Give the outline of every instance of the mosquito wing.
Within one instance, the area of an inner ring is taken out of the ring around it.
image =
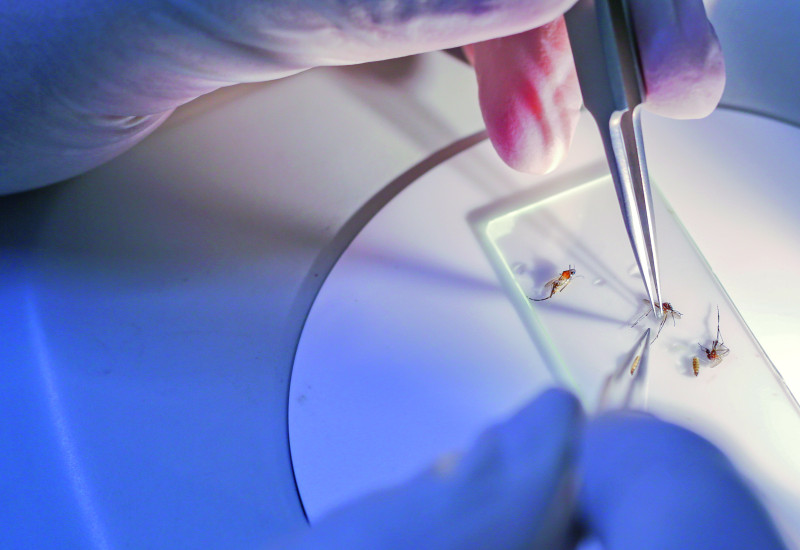
[[[554,291],[556,292],[560,292],[564,290],[573,280],[573,278],[570,278],[565,280],[558,279],[557,278],[555,283],[554,284]]]

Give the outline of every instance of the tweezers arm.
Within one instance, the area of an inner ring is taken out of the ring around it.
[[[585,107],[593,116],[599,129],[633,252],[652,306],[657,316],[661,314],[661,298],[655,242],[652,201],[638,109],[644,98],[644,88],[635,36],[632,30],[627,0],[581,0],[565,14],[565,18]]]
[[[662,316],[661,305],[663,301],[661,297],[652,196],[642,137],[640,117],[640,105],[630,110],[613,115],[607,126],[608,131],[601,127],[601,122],[597,121],[603,140],[605,149],[630,242],[650,301],[657,317]]]
[[[630,23],[630,15],[627,0],[579,0],[564,16],[585,105],[595,118],[608,120],[614,112],[632,110],[643,102],[645,93],[636,41]]]

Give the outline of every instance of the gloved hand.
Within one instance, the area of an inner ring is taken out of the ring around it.
[[[600,541],[605,550],[778,550],[784,547],[768,515],[726,457],[707,441],[692,432],[641,413],[609,413],[586,423],[575,397],[561,390],[549,390],[506,422],[486,432],[463,457],[444,461],[406,484],[365,497],[325,517],[308,530],[274,547],[286,550],[324,550],[328,549],[371,550],[555,550],[574,547],[580,532]]]
[[[776,550],[785,548],[765,510],[726,457],[710,443],[692,432],[642,413],[616,413],[603,416],[588,424],[582,439],[579,466],[581,481],[580,512],[590,531],[600,539],[607,550],[647,549],[652,550]]]
[[[482,549],[503,550],[558,549],[568,534],[574,505],[573,467],[583,415],[574,396],[559,390],[551,390],[543,394],[508,421],[486,432],[469,452],[460,457],[443,458],[437,465],[405,484],[369,496],[344,507],[324,518],[293,540],[282,541],[273,548],[285,550],[389,550],[459,550]]]
[[[85,171],[128,149],[159,125],[174,108],[204,93],[235,83],[276,79],[316,66],[358,63],[467,44],[478,75],[481,105],[492,141],[503,158],[518,170],[545,171],[556,165],[569,146],[581,100],[561,15],[574,0],[128,0],[4,0],[0,6],[0,192],[12,192],[47,184]],[[703,116],[719,101],[724,81],[724,67],[719,47],[700,0],[632,0],[633,16],[643,60],[648,106],[668,116]]]

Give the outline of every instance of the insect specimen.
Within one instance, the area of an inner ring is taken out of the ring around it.
[[[634,375],[639,365],[641,359],[641,355],[637,355],[634,360],[631,367],[630,371],[631,375]]]
[[[670,302],[662,302],[661,307],[662,313],[663,315],[659,325],[659,329],[655,338],[651,341],[651,345],[658,337],[666,322],[668,317],[671,317],[673,321],[673,325],[675,325],[676,318],[681,318],[683,314],[673,308]],[[634,327],[643,319],[653,312],[652,307],[648,307],[650,308],[636,320],[631,326]],[[644,300],[644,302],[650,306],[649,300]]]
[[[692,366],[695,376],[699,375],[700,366],[700,362],[698,357],[693,357],[692,360]]]
[[[720,322],[719,309],[717,306],[717,330],[716,337],[712,343],[711,348],[705,348],[702,344],[698,344],[705,354],[707,358],[711,363],[711,367],[714,367],[719,364],[730,351],[730,350],[723,342],[720,330]]]
[[[549,295],[539,299],[529,298],[532,301],[543,301],[552,298],[555,294],[564,290],[575,278],[576,270],[570,265],[567,270],[562,271],[561,274],[547,282],[544,286],[546,293],[549,289]]]

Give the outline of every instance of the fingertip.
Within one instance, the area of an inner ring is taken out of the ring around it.
[[[578,439],[585,417],[581,404],[573,394],[562,389],[552,388],[543,392],[519,411],[500,428],[501,438],[512,454],[531,457],[535,454],[544,462],[571,462],[576,450]]]
[[[676,52],[669,64],[679,67],[679,70],[660,70],[656,66],[648,77],[647,98],[644,105],[647,110],[661,116],[677,119],[699,119],[710,115],[721,101],[726,82],[725,63],[720,49],[701,60],[695,59],[694,63],[684,61],[694,54],[683,52]]]
[[[721,99],[725,85],[725,64],[721,46],[713,27],[706,15],[702,0],[638,0],[630,4],[642,63],[646,92],[645,107],[650,111],[669,118],[690,119],[705,117],[715,109]]]
[[[577,397],[571,392],[563,388],[555,387],[551,387],[542,392],[533,402],[531,405],[545,411],[551,411],[554,416],[577,420],[583,419],[584,414],[583,409],[581,404]]]
[[[529,402],[504,422],[495,425],[483,432],[471,449],[459,461],[453,472],[455,476],[471,478],[477,475],[485,475],[489,472],[495,472],[516,480],[538,478],[542,472],[564,472],[571,468],[584,418],[581,406],[576,397],[567,391],[553,388],[545,391]]]
[[[552,431],[562,433],[572,432],[582,425],[585,417],[581,404],[575,395],[564,389],[553,387],[544,391],[520,410],[508,423],[516,429],[527,427],[531,428],[545,426]],[[542,430],[529,430],[530,433]]]
[[[543,174],[551,171],[563,160],[570,146],[580,113],[581,97],[563,18],[559,18],[551,23],[525,33],[471,45],[466,51],[474,66],[477,74],[481,109],[490,139],[497,153],[506,164],[521,172]]]
[[[567,112],[561,114],[566,121],[563,135],[553,136],[537,121],[526,121],[519,114],[512,112],[492,117],[491,122],[487,121],[487,130],[493,146],[498,155],[508,166],[519,172],[542,175],[552,172],[563,161],[570,147],[577,122],[579,111],[574,114]]]

